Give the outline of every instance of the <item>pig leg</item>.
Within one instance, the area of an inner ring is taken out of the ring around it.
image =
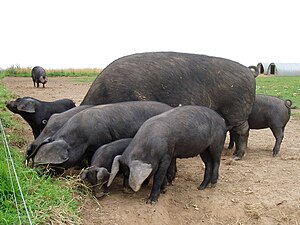
[[[206,188],[211,181],[211,177],[213,172],[213,161],[211,156],[209,152],[209,149],[207,149],[203,151],[205,152],[200,153],[200,156],[203,161],[205,165],[205,169],[204,178],[202,182],[198,187],[199,190],[202,190]]]
[[[231,129],[229,132],[230,141],[229,142],[228,149],[232,149],[234,147],[234,143],[233,132]]]
[[[166,175],[160,189],[160,192],[164,194],[165,192],[166,194],[166,187],[168,183],[167,178],[167,177]]]
[[[245,122],[238,126],[234,128],[233,127],[234,131],[237,135],[236,149],[234,153],[233,158],[235,160],[239,160],[246,154],[247,144],[249,133],[249,126],[248,121],[245,121]]]
[[[177,170],[176,163],[176,158],[173,158],[167,172],[167,181],[168,181],[170,185],[172,185],[172,181],[175,179]]]
[[[158,169],[154,176],[152,189],[151,192],[150,196],[147,202],[147,203],[154,204],[156,203],[160,194],[160,192],[161,188],[166,180],[166,174],[171,162],[171,157],[167,155],[161,160],[161,161]]]
[[[235,143],[237,143],[238,139],[238,135],[232,130],[229,131],[230,136],[229,134],[230,139],[229,146],[228,144],[228,149],[232,149],[233,148]]]
[[[129,170],[127,166],[121,164],[123,176],[123,192],[126,193],[131,193],[133,192],[131,188],[130,189],[129,180]]]
[[[223,148],[224,142],[224,141],[219,145],[215,145],[210,147],[210,154],[212,159],[213,169],[212,167],[211,183],[211,187],[215,187],[218,179],[219,174],[219,170],[221,158],[221,153]]]
[[[217,145],[211,146],[202,153],[200,155],[205,164],[205,170],[204,179],[203,181],[197,189],[202,190],[206,188],[209,183],[211,183],[211,187],[215,187],[218,179],[219,169],[221,157],[221,152],[224,144],[224,140],[219,146]]]
[[[279,153],[280,147],[281,144],[284,137],[284,128],[274,127],[276,128],[271,128],[273,134],[276,140],[275,145],[273,149],[273,156],[275,156]]]

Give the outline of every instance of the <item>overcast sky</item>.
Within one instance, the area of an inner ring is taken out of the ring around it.
[[[104,1],[98,0],[1,0],[0,5],[0,68],[7,68],[14,64],[23,67],[32,67],[38,65],[47,68],[103,68],[117,58],[134,53],[153,51],[173,51],[203,54],[228,58],[239,62],[247,66],[261,62],[281,62],[300,63],[300,23],[299,0],[278,0],[274,1],[262,0],[198,0],[192,1],[184,0],[108,0]]]

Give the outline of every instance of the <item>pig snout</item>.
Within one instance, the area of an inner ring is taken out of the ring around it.
[[[43,77],[40,77],[39,81],[43,84],[46,84],[48,80],[49,79],[45,76],[41,76]]]
[[[8,106],[12,106],[14,102],[12,101],[5,101],[5,104],[8,108]]]
[[[14,113],[17,113],[18,109],[17,111],[17,107],[14,101],[6,101],[5,104],[8,109]]]

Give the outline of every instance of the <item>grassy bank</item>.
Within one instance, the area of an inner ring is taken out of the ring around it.
[[[283,99],[290,99],[293,103],[293,108],[299,109],[300,107],[300,76],[294,77],[282,77],[271,76],[267,77],[257,77],[256,80],[257,85],[256,86],[256,92],[259,94],[264,94],[276,96]]]
[[[43,68],[47,71],[46,72],[49,77],[54,76],[70,76],[75,77],[84,76],[93,77],[97,75],[101,72],[101,68],[87,68],[75,69],[71,68],[67,69],[51,69]],[[5,76],[22,76],[27,77],[31,76],[31,72],[32,68],[29,67],[23,68],[14,65],[9,68],[1,72]]]
[[[24,197],[33,224],[80,224],[79,209],[79,203],[75,198],[75,191],[79,189],[74,187],[75,184],[70,184],[70,182],[75,182],[75,179],[64,179],[66,178],[53,179],[47,176],[40,176],[33,170],[25,167],[23,163],[24,159],[18,146],[24,146],[25,141],[22,135],[23,128],[20,124],[5,107],[4,102],[12,97],[4,88],[1,76],[0,79],[0,117],[4,127],[9,146],[14,162],[15,167],[17,172]],[[18,213],[14,199],[14,193],[15,192],[21,219],[21,224],[29,224],[29,220],[21,200],[21,196],[17,188],[16,177],[10,175],[8,168],[6,151],[1,137],[0,139],[0,178],[1,182],[0,187],[0,224],[20,224]],[[14,191],[11,184],[11,176],[15,187]]]

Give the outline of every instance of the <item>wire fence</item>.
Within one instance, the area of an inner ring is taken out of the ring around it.
[[[1,119],[0,120],[0,127],[3,145],[4,147],[7,165],[9,175],[13,193],[14,200],[18,216],[19,222],[21,224],[26,222],[24,221],[23,223],[21,215],[21,209],[18,202],[17,197],[17,191],[19,192],[21,197],[22,203],[24,207],[28,221],[28,224],[32,225],[32,221],[28,210],[24,196],[22,190],[15,166],[10,149],[7,140],[6,136]],[[14,180],[16,181],[17,185],[17,187],[15,187]]]

